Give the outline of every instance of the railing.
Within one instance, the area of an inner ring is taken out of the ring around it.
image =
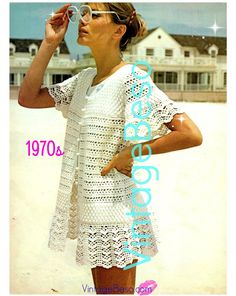
[[[198,91],[212,91],[213,89],[213,85],[196,84],[195,84],[185,84],[184,86],[184,90],[189,90],[193,91],[191,90]]]
[[[149,56],[133,55],[124,54],[123,57],[124,60],[129,63],[134,63],[138,61],[138,60],[142,60],[147,62],[151,65],[198,65],[211,66],[215,66],[216,64],[216,59],[212,58],[195,57],[193,58],[181,58],[183,57],[177,58],[158,58],[153,56]],[[81,68],[89,66],[95,67],[95,62],[93,58],[84,58],[86,59],[79,60],[76,65],[77,67]]]
[[[181,58],[183,57],[178,58],[168,57],[162,58],[151,56],[132,55],[124,54],[123,57],[126,62],[130,63],[134,63],[139,60],[143,60],[147,62],[151,65],[193,65],[216,66],[216,58],[205,58],[201,57],[187,58]],[[92,58],[88,58],[82,59],[78,61],[74,60],[59,58],[52,58],[49,63],[48,68],[59,68],[72,69],[76,68],[95,67],[95,60]],[[10,67],[29,67],[32,62],[33,56],[29,58],[10,58]]]
[[[179,91],[181,90],[181,86],[180,84],[168,83],[155,83],[159,89],[160,88],[162,90],[166,90],[164,91],[168,90]]]
[[[76,67],[77,62],[69,59],[56,58],[52,58],[49,63],[48,67],[51,68],[55,68],[55,69],[59,68],[72,69]],[[31,64],[33,60],[33,57],[29,57],[31,58],[10,58],[10,67],[24,67],[28,68]]]
[[[213,90],[213,86],[212,85],[194,84],[184,84],[183,86],[183,90],[192,91],[211,91]],[[181,86],[180,84],[162,83],[155,83],[158,87],[159,88],[164,91],[181,91]]]
[[[77,62],[76,66],[79,67],[83,68],[84,67],[94,67],[96,66],[95,61],[93,58],[86,58],[78,61]]]
[[[124,54],[123,56],[126,61],[130,63],[134,63],[139,60],[143,60],[148,62],[149,64],[168,65],[208,65],[208,66],[212,65],[216,65],[216,59],[211,57],[207,58],[199,57],[188,58],[180,57],[178,58],[168,57],[163,58],[151,56],[131,55]]]

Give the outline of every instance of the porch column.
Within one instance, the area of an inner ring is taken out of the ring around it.
[[[17,72],[16,75],[16,85],[19,86],[21,85],[21,73]]]
[[[185,77],[185,73],[183,70],[179,72],[179,77],[180,91],[184,91]]]
[[[50,82],[50,74],[48,72],[44,75],[46,75],[45,83],[48,87],[51,83]]]
[[[216,89],[216,72],[212,72],[212,90],[215,91]]]

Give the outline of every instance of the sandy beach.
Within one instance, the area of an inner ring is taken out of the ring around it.
[[[157,155],[153,155],[147,164],[155,165],[160,173],[160,181],[151,180],[150,185],[152,191],[152,204],[158,216],[160,237],[159,252],[151,261],[137,267],[136,287],[146,280],[155,280],[158,286],[152,294],[226,294],[226,103],[186,103],[180,102],[179,105],[184,107],[187,113],[198,125],[203,135],[203,144],[198,147]],[[69,241],[65,253],[51,251],[47,245],[50,225],[56,201],[60,175],[62,158],[57,156],[28,156],[26,141],[31,140],[52,140],[63,149],[66,121],[55,108],[37,109],[30,109],[21,107],[16,100],[10,100],[10,198],[11,220],[11,293],[24,294],[76,294],[87,295],[96,293],[84,292],[82,285],[93,287],[92,273],[88,267],[76,265],[75,254],[76,241]]]

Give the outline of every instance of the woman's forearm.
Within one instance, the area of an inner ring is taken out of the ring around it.
[[[47,20],[45,30],[45,36],[40,46],[39,50],[26,74],[20,88],[19,92],[18,101],[20,105],[25,106],[34,106],[35,99],[39,93],[43,83],[43,79],[45,71],[52,56],[58,45],[60,44],[64,37],[68,28],[69,20],[66,14],[68,9],[71,4],[66,4],[60,8],[54,13],[52,17]]]
[[[195,134],[179,132],[180,131],[172,131],[172,132],[162,137],[145,142],[139,144],[141,145],[134,149],[133,148],[133,152],[135,156],[147,155],[152,154],[157,154],[169,152],[188,148],[196,146],[201,145],[202,141],[202,138],[200,134],[195,135]],[[130,154],[132,150],[132,148],[136,145],[131,145],[130,148]],[[151,150],[151,152],[149,152],[148,145],[150,146]]]
[[[37,95],[43,83],[43,79],[45,71],[52,56],[58,45],[46,43],[48,42],[44,40],[43,40],[41,44],[38,52],[34,58],[31,65],[28,70],[20,87],[18,100],[22,103],[26,103],[33,100]]]

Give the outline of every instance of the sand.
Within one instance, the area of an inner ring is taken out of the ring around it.
[[[158,216],[160,236],[159,253],[148,262],[137,267],[136,286],[145,281],[151,279],[157,281],[158,287],[152,294],[226,294],[226,105],[221,103],[178,103],[184,106],[187,114],[196,122],[203,134],[203,144],[197,147],[153,156],[145,163],[155,165],[160,171],[160,181],[151,180],[150,185],[152,192],[152,204]],[[66,121],[55,108],[39,109],[30,109],[21,107],[16,100],[10,100],[10,145],[11,149],[10,170],[11,242],[11,293],[32,294],[84,294],[82,284],[93,287],[93,283],[90,269],[86,266],[78,266],[75,261],[75,251],[76,241],[69,241],[65,253],[55,252],[47,247],[49,228],[55,205],[60,175],[62,157],[54,156],[28,156],[26,142],[30,140],[53,140],[57,146],[63,147]]]

